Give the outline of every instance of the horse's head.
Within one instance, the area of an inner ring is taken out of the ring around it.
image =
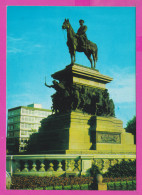
[[[70,26],[69,19],[66,20],[66,18],[62,26],[62,29],[68,29]]]

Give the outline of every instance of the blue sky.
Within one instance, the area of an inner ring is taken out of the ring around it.
[[[79,20],[83,18],[88,28],[87,33],[87,38],[98,45],[98,60],[96,67],[101,73],[110,76],[114,79],[111,83],[107,85],[111,98],[114,100],[115,106],[116,117],[123,121],[125,127],[128,120],[132,119],[136,112],[135,99],[135,7],[65,7],[31,6],[8,6],[7,11],[7,109],[18,106],[27,105],[33,103],[41,103],[44,108],[49,108],[50,110],[52,104],[50,95],[51,96],[55,91],[44,86],[45,76],[46,76],[48,85],[52,83],[51,74],[65,68],[65,66],[70,64],[70,57],[66,43],[66,31],[61,28],[65,18],[68,18],[75,32],[77,32],[79,25]],[[76,63],[90,67],[90,63],[83,53],[76,53]]]

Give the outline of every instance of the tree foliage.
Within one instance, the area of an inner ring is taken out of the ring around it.
[[[127,127],[125,128],[127,132],[132,133],[134,135],[136,135],[136,116],[134,116],[129,122],[128,120]]]

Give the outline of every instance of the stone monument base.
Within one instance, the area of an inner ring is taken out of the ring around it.
[[[75,111],[70,113],[51,115],[45,120],[42,125],[44,128],[41,129],[36,138],[34,148],[37,153],[54,154],[136,154],[136,147],[134,143],[134,136],[130,133],[126,133],[122,125],[123,125],[122,121],[118,119],[113,117],[94,116],[84,113]],[[38,146],[36,140],[38,138]]]

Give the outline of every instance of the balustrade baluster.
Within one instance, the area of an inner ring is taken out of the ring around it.
[[[41,163],[39,171],[41,172],[45,172],[45,168],[43,167],[45,167],[44,160],[41,160]]]
[[[17,172],[15,173],[20,172],[20,161],[17,160],[15,163],[15,168],[14,172]]]
[[[51,164],[50,162],[48,171],[54,171],[54,167],[53,169],[54,166],[52,162]]]
[[[68,163],[67,168],[68,166],[67,171],[72,171],[72,170],[71,166],[72,168],[71,163],[69,159]]]
[[[62,166],[61,160],[58,160],[59,164],[58,162],[58,167],[57,171],[63,171]]]
[[[28,168],[28,162],[25,162],[24,167],[25,168],[21,171],[24,172],[28,172],[29,171]]]
[[[36,166],[36,161],[33,160],[33,162],[31,172],[36,172],[37,170],[36,168],[37,164]]]

